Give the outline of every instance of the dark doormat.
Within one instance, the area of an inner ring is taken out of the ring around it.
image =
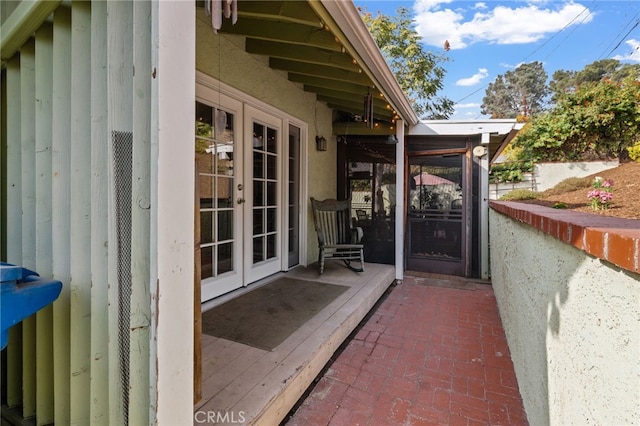
[[[271,351],[305,323],[349,288],[339,285],[329,284],[283,277],[207,311],[202,314],[202,329],[204,334],[227,339],[246,344],[254,347]]]

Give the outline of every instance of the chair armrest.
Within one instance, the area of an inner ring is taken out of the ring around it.
[[[352,235],[352,243],[355,244],[359,244],[361,241],[363,237],[363,229],[360,227],[354,227],[351,229]]]

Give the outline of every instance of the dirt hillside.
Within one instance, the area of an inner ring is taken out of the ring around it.
[[[613,181],[613,200],[610,208],[605,210],[593,210],[588,204],[589,200],[587,194],[591,188],[583,188],[556,195],[543,195],[540,199],[525,201],[527,202],[549,206],[552,206],[557,203],[562,203],[566,204],[568,209],[590,213],[625,218],[640,219],[640,163],[636,162],[624,163],[617,167],[589,176],[591,182],[597,175],[605,179],[609,179]]]

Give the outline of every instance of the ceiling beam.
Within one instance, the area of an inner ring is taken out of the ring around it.
[[[238,20],[236,24],[232,24],[230,20],[223,20],[221,31],[225,33],[242,35],[249,38],[300,45],[305,45],[342,53],[343,48],[332,33],[316,26],[314,27],[297,23],[292,23],[286,22],[275,25],[271,22],[252,18],[243,18]]]
[[[307,85],[341,91],[351,93],[365,95],[370,88],[365,85],[348,82],[312,76],[303,75],[289,72],[289,80],[293,82],[300,83]]]
[[[321,65],[327,65],[353,72],[357,72],[361,70],[358,65],[354,63],[351,57],[345,53],[335,52],[308,46],[296,45],[294,49],[291,44],[260,40],[248,38],[246,42],[245,48],[248,53],[269,56],[278,58],[287,59]]]
[[[271,68],[282,70],[293,73],[304,75],[349,82],[364,86],[368,86],[372,85],[370,78],[364,74],[355,72],[351,72],[346,70],[325,65],[312,64],[304,62],[295,61],[277,58],[271,58],[269,64]]]
[[[309,92],[313,92],[321,95],[338,99],[346,99],[350,100],[361,99],[364,105],[364,94],[361,93],[357,94],[314,86],[304,85],[304,90]],[[374,104],[374,108],[378,108],[382,110],[389,110],[389,104],[382,98],[374,96],[373,99]]]
[[[395,126],[390,123],[379,123],[379,125],[372,128],[368,128],[367,123],[361,122],[334,122],[333,125],[332,131],[334,135],[358,135],[362,136],[375,135],[388,135],[395,134]]]
[[[357,99],[352,99],[336,98],[319,94],[317,94],[317,99],[328,104],[349,108],[347,111],[359,115],[363,115],[364,109],[364,104],[363,100],[359,102]],[[393,111],[387,109],[374,106],[373,110],[374,116],[390,121],[393,115]]]
[[[238,2],[238,14],[239,18],[243,17],[274,21],[295,23],[313,26],[320,28],[324,26],[320,19],[306,1],[292,1],[288,0],[278,1],[267,1],[261,0],[253,1],[243,0]]]

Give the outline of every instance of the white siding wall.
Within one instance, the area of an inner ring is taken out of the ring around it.
[[[37,271],[42,276],[64,282],[60,297],[51,305],[11,329],[8,349],[1,354],[7,361],[6,388],[7,404],[23,418],[35,418],[35,424],[168,424],[177,419],[188,422],[192,419],[193,305],[193,175],[193,105],[195,85],[195,59],[194,4],[181,2],[73,2],[61,5],[8,62],[2,76],[4,80],[2,122],[7,124],[2,133],[7,155],[1,160],[7,175],[0,190],[7,194],[7,209],[1,215],[6,224],[6,250],[0,258]],[[116,197],[116,165],[128,167],[124,196]],[[130,135],[130,148],[121,151],[114,143],[115,134]],[[159,98],[166,102],[166,108],[158,107]],[[176,66],[173,52],[181,53]]]

